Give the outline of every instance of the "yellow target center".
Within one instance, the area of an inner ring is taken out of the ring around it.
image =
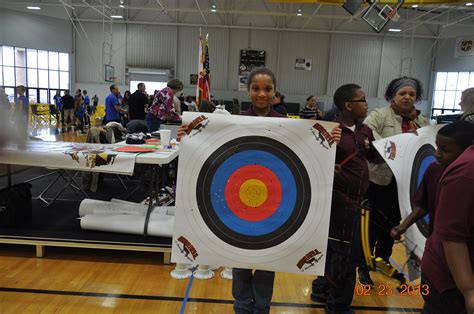
[[[239,190],[239,195],[241,200],[244,205],[251,207],[257,207],[263,204],[267,199],[268,195],[268,191],[266,185],[261,181],[257,179],[249,179],[244,182],[241,186]]]

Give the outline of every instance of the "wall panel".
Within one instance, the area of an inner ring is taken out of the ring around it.
[[[127,26],[127,54],[126,65],[132,67],[145,68],[168,69],[174,68],[175,62],[177,35],[177,27],[173,26],[143,25],[136,25],[132,24]]]
[[[331,54],[329,60],[329,68],[327,94],[333,94],[336,89],[340,86],[347,83],[354,83],[363,87],[368,97],[373,97],[377,95],[382,47],[382,38],[378,37],[369,37],[349,35],[332,35],[331,46]]]
[[[299,94],[308,96],[314,94],[318,95],[325,94],[326,84],[328,69],[329,45],[330,35],[325,34],[284,32],[281,37],[280,44],[280,55],[278,63],[279,67],[278,71],[280,83],[280,89],[287,94]],[[312,59],[312,67],[311,71],[299,70],[295,69],[296,58]]]

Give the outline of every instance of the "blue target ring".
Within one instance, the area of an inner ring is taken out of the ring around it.
[[[268,152],[256,150],[247,150],[235,154],[223,162],[217,169],[211,181],[211,202],[217,216],[227,227],[240,234],[251,236],[258,236],[273,232],[282,226],[286,220],[290,217],[296,201],[297,194],[295,181],[293,174],[285,163],[276,156]],[[255,164],[259,165],[269,169],[275,173],[283,189],[281,204],[275,213],[270,217],[262,221],[250,222],[242,219],[236,216],[229,207],[224,196],[224,190],[229,179],[232,174],[241,167]]]
[[[421,183],[426,170],[431,163],[435,161],[434,155],[436,150],[431,144],[426,144],[421,146],[415,156],[413,164],[412,173],[410,184],[410,199],[412,199]],[[417,220],[416,224],[421,233],[426,237],[429,237],[430,233],[429,218],[429,214],[426,214],[423,219]]]

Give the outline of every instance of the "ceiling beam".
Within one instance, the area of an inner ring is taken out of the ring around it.
[[[365,32],[355,32],[347,31],[327,30],[307,29],[293,28],[280,28],[268,27],[248,26],[244,26],[212,25],[208,25],[193,23],[179,23],[157,22],[120,21],[116,21],[115,24],[130,24],[151,25],[174,26],[197,27],[204,27],[220,29],[237,29],[256,30],[275,31],[290,32],[321,33],[325,33],[344,34],[365,36],[388,37],[403,37],[403,35],[387,33]],[[417,35],[415,34],[411,37],[416,38],[436,39],[439,36]],[[78,19],[82,22],[102,23],[102,20],[88,19]]]
[[[289,17],[294,17],[296,13],[285,11],[246,10],[227,9],[223,9],[218,12],[222,14],[239,15],[266,16]],[[459,11],[457,7],[453,7],[437,15],[426,20],[416,21],[414,17],[414,21],[409,20],[404,23],[407,24],[417,24],[415,27],[424,23],[432,25],[443,25],[447,23],[440,21],[434,21],[434,19],[446,13],[446,11]],[[50,6],[62,6],[61,2],[27,2],[5,1],[4,4],[17,5],[27,5]],[[342,14],[318,14],[318,19],[343,20],[350,20],[353,16]],[[176,11],[181,12],[194,13],[204,15],[204,14],[199,5],[198,9],[192,8],[167,8],[166,10],[170,12]],[[128,9],[137,10],[145,10],[149,11],[156,10],[162,11],[162,8],[154,6],[150,7],[144,6],[128,6]],[[75,8],[88,7],[93,7],[95,6],[78,3],[73,5]],[[473,27],[474,23],[465,23],[459,25]],[[311,14],[303,14],[303,17],[310,18]],[[111,6],[112,9],[119,9],[119,6]],[[335,9],[337,7],[331,6]],[[207,20],[206,21],[206,25],[208,25]]]
[[[322,4],[319,4],[315,9],[311,15],[305,22],[302,26],[301,29],[304,29],[316,14],[320,9],[322,6]]]
[[[206,26],[208,25],[208,23],[203,13],[199,4],[198,0],[195,0],[195,2],[198,8],[199,13],[200,11],[201,16],[204,21]]]

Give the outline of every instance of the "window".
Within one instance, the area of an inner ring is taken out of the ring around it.
[[[48,67],[48,52],[46,51],[39,50],[38,53],[38,67],[43,69],[47,69]]]
[[[20,48],[16,47],[15,50],[15,66],[20,67],[26,67],[26,49],[24,48]]]
[[[59,62],[58,53],[56,52],[49,52],[49,69],[52,70],[58,70],[59,68]]]
[[[433,94],[432,115],[435,116],[442,114],[451,114],[461,111],[459,104],[461,97],[462,91],[470,87],[474,87],[474,72],[437,72],[436,77],[435,86]]]
[[[33,49],[28,49],[27,52],[27,64],[28,68],[37,68],[38,63],[37,62],[37,51]]]
[[[13,101],[16,97],[15,92],[15,87],[19,85],[24,85],[27,89],[27,94],[30,101],[34,102],[38,101],[46,103],[50,102],[50,95],[54,95],[57,89],[65,90],[69,88],[69,77],[70,73],[69,64],[69,54],[52,51],[41,50],[18,47],[4,46],[0,45],[0,86],[4,86],[9,99]]]
[[[46,70],[39,70],[38,73],[39,82],[38,87],[45,88],[47,88],[49,84],[48,71]]]
[[[66,53],[59,53],[59,69],[62,71],[69,71],[69,55]]]
[[[14,67],[4,66],[3,65],[4,82],[4,86],[10,86],[15,87],[15,74]]]
[[[36,69],[32,69],[28,68],[28,78],[27,76],[28,82],[28,87],[38,87],[38,70]]]
[[[7,65],[12,66],[14,65],[14,48],[12,47],[4,46],[3,49],[3,65]]]

